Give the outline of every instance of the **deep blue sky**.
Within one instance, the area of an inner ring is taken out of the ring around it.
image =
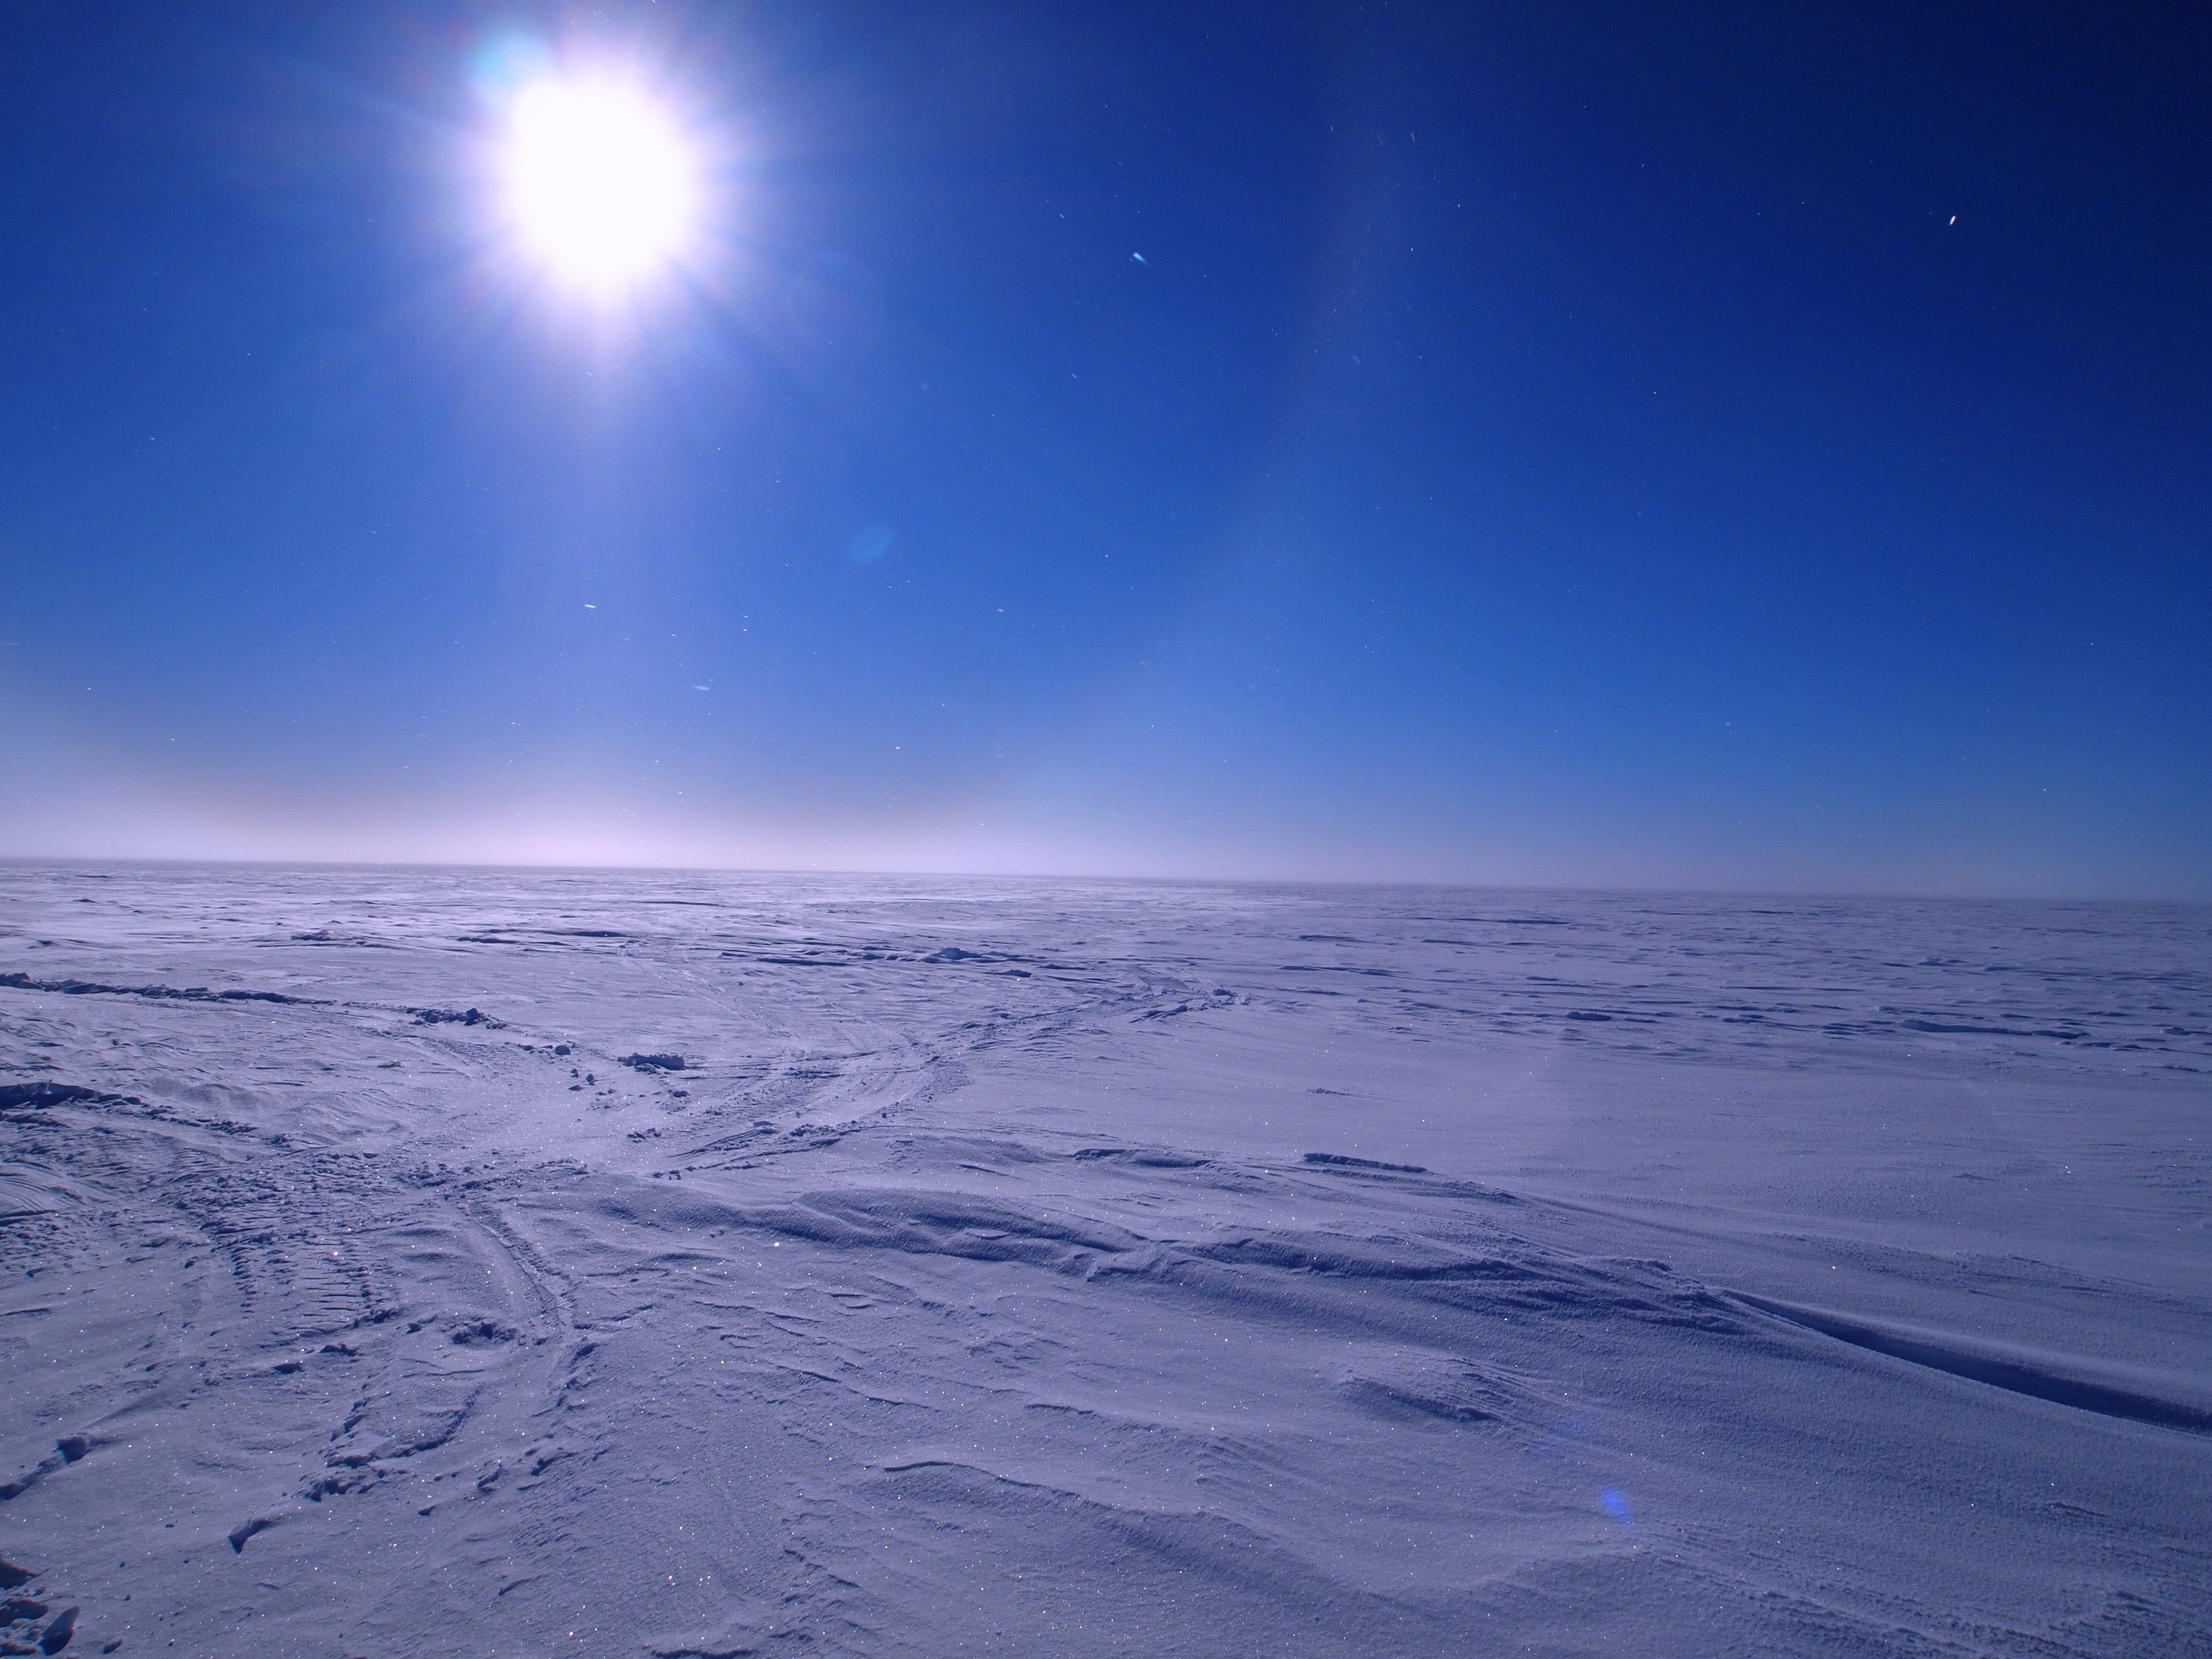
[[[2212,896],[2212,28],[2201,8],[1527,6],[16,5],[0,78],[0,670],[11,851],[850,865]],[[717,151],[712,256],[694,281],[598,319],[520,277],[493,244],[474,163],[488,125],[470,78],[484,43],[523,30],[568,57],[647,64]]]

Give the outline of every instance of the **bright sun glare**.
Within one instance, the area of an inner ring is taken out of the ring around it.
[[[522,241],[562,282],[603,295],[665,268],[682,254],[695,232],[699,192],[696,157],[672,115],[640,93],[626,87],[544,79],[520,88],[511,104],[503,168],[507,204]]]

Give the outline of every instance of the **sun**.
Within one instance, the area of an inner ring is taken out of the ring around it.
[[[635,87],[548,77],[517,88],[508,106],[501,170],[507,210],[520,243],[559,283],[596,296],[613,296],[680,261],[697,234],[701,194],[697,157],[674,114]]]

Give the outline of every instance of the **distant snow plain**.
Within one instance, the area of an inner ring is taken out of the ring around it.
[[[0,1553],[15,1570],[0,1651],[359,1656],[1114,1655],[2142,1655],[2206,1652],[2212,1618],[2212,914],[2204,908],[805,876],[12,864],[0,872]]]

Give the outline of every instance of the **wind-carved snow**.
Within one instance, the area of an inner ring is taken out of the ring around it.
[[[0,878],[0,1639],[93,1650],[411,1655],[1724,1653],[2134,1654],[2186,1651],[2210,1627],[2212,916],[2176,908],[722,876],[13,866]]]

